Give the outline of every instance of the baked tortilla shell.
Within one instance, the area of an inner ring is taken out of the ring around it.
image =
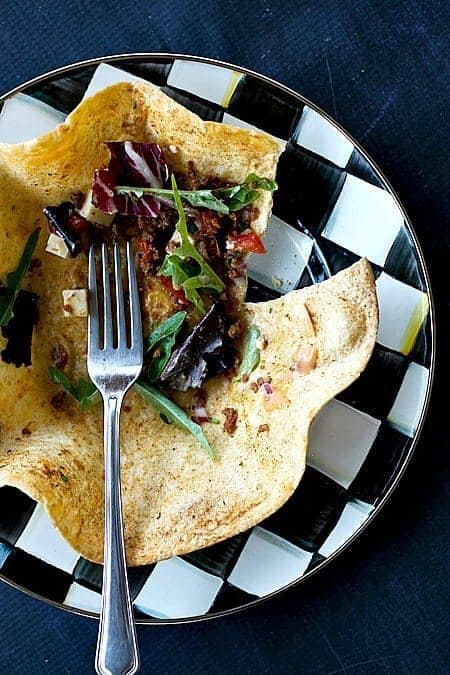
[[[208,413],[224,421],[223,409],[230,407],[239,412],[235,434],[225,433],[221,425],[207,424],[203,429],[218,457],[212,462],[192,436],[163,420],[134,390],[129,393],[121,420],[123,501],[127,558],[130,565],[146,564],[207,546],[250,528],[280,507],[296,489],[304,471],[309,426],[318,409],[361,374],[373,349],[377,327],[377,308],[373,276],[368,262],[363,260],[320,285],[296,291],[271,302],[246,305],[249,323],[256,323],[268,343],[249,382],[234,384],[220,376],[208,382]],[[74,260],[62,260],[44,252],[46,236],[42,232],[36,253],[42,264],[30,274],[26,284],[39,294],[39,320],[33,335],[32,367],[18,368],[0,362],[0,485],[12,485],[44,504],[52,521],[73,548],[91,561],[101,562],[103,553],[103,451],[102,414],[100,404],[85,413],[68,397],[63,410],[55,410],[50,401],[60,388],[49,381],[48,372],[52,348],[61,343],[70,356],[66,372],[72,379],[86,375],[86,319],[62,317],[62,289],[86,287],[86,257],[82,254]],[[86,100],[54,132],[20,145],[0,145],[0,279],[16,266],[26,238],[36,226],[46,227],[41,208],[67,200],[72,191],[89,189],[94,168],[109,162],[104,140],[156,141],[166,148],[173,143],[178,151],[170,157],[174,170],[185,171],[188,159],[194,161],[200,174],[238,182],[251,172],[273,177],[279,149],[275,141],[263,134],[202,121],[150,85],[116,84]],[[290,370],[302,348],[313,345],[318,350],[317,366],[304,376]],[[262,390],[252,391],[252,383],[268,376],[283,405],[268,411]],[[256,230],[263,232],[271,206],[270,193],[262,193]]]

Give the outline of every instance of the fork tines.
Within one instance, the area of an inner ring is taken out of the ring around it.
[[[120,249],[118,243],[113,244],[111,253],[104,242],[101,246],[100,261],[100,273],[97,279],[97,258],[95,244],[91,246],[89,253],[89,293],[88,352],[98,349],[103,350],[128,349],[139,348],[142,343],[142,333],[139,300],[135,266],[131,243],[126,241],[126,268],[128,281],[125,292],[130,302],[125,302]],[[112,259],[111,270],[113,274],[111,281],[110,264]]]

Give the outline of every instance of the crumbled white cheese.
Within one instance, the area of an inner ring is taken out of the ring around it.
[[[79,214],[89,221],[97,224],[107,226],[111,224],[115,215],[113,214],[106,213],[94,206],[92,202],[92,190],[89,190],[83,203],[79,210]]]
[[[70,257],[70,252],[66,244],[62,238],[55,233],[51,233],[49,236],[46,247],[46,251],[57,256],[61,258],[66,259]]]
[[[176,230],[175,230],[171,238],[167,244],[166,247],[166,252],[168,253],[172,253],[177,248],[181,245],[182,241],[180,233]]]
[[[177,146],[170,144],[168,147],[169,151],[173,154],[176,154],[178,150]]]
[[[87,289],[69,289],[62,291],[63,299],[63,315],[66,317],[88,317],[88,294]]]

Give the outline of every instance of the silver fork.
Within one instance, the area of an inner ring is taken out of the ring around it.
[[[142,328],[136,274],[131,246],[127,241],[126,250],[129,296],[129,306],[130,324],[127,332],[119,246],[114,243],[113,252],[115,310],[113,313],[107,247],[103,244],[101,250],[103,321],[99,318],[99,298],[97,284],[95,247],[91,247],[89,254],[89,303],[87,368],[90,377],[101,393],[104,404],[105,513],[104,563],[102,605],[95,663],[96,671],[101,675],[131,675],[139,670],[139,658],[135,626],[128,587],[123,529],[120,477],[120,439],[119,424],[121,407],[124,395],[136,380],[142,368],[143,362]]]

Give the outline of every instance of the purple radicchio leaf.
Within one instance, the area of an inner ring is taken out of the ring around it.
[[[119,184],[126,184],[136,187],[164,187],[169,175],[169,171],[162,148],[156,144],[125,141],[123,142],[110,142],[106,144],[111,153],[111,159],[108,166],[96,170],[94,174],[92,199],[94,206],[107,213],[120,213],[124,215],[129,215],[149,217],[156,217],[160,210],[160,202],[153,196],[147,195],[138,200],[126,195],[117,195],[114,188]]]

